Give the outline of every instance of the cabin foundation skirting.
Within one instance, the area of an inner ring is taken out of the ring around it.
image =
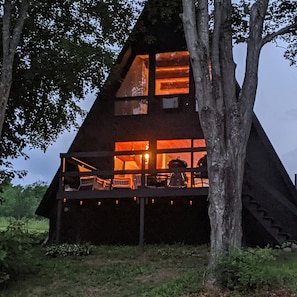
[[[189,244],[203,244],[209,242],[209,234],[210,230],[207,212],[207,202],[206,196],[202,197],[175,197],[141,198],[137,199],[133,198],[110,199],[68,200],[66,202],[61,199],[58,200],[55,241],[59,243],[67,242],[101,244],[125,244],[140,245],[158,243],[175,243],[179,242]]]

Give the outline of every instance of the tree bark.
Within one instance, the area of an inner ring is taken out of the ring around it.
[[[195,85],[195,96],[198,103],[200,121],[206,143],[207,149],[209,184],[209,215],[211,230],[211,250],[209,264],[210,273],[205,285],[210,287],[218,286],[215,271],[219,259],[223,253],[235,248],[241,247],[242,233],[242,188],[246,149],[252,122],[253,110],[257,86],[257,76],[260,51],[262,43],[262,32],[264,17],[267,8],[268,0],[257,0],[252,8],[250,23],[250,35],[248,46],[246,63],[247,67],[242,90],[238,93],[235,75],[235,63],[233,62],[231,16],[232,11],[231,0],[215,0],[214,29],[210,43],[210,34],[205,33],[209,30],[208,13],[209,9],[207,0],[198,1],[197,18],[195,5],[193,0],[183,0],[183,17],[184,30],[192,66]],[[209,66],[211,66],[211,73],[209,73]]]
[[[7,104],[8,102],[12,80],[14,58],[16,51],[21,35],[26,17],[27,17],[28,7],[29,5],[28,0],[23,0],[20,5],[18,11],[16,20],[12,20],[12,2],[9,0],[5,0],[4,6],[3,25],[2,30],[3,52],[1,72],[0,83],[0,136],[2,135],[2,131],[5,118]],[[12,29],[12,25],[13,21],[15,24]]]

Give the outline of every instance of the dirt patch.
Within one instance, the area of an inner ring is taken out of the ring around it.
[[[155,271],[154,274],[147,275],[143,275],[136,277],[136,280],[141,282],[144,283],[150,282],[159,283],[166,281],[167,279],[171,279],[177,277],[179,274],[175,271],[177,270],[159,269]]]

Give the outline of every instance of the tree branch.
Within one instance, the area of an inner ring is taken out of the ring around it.
[[[280,30],[277,31],[267,35],[262,39],[262,47],[267,43],[271,41],[275,38],[282,35],[296,31],[297,31],[297,20],[295,23],[280,29]]]
[[[10,51],[14,53],[19,42],[25,20],[27,18],[27,14],[29,5],[28,0],[23,0],[21,4],[20,11],[16,24],[14,28],[11,42],[10,47]]]
[[[10,31],[11,13],[11,8],[12,10],[11,2],[10,0],[6,0],[4,6],[3,25],[2,30],[3,46],[2,44],[3,50],[3,55],[4,57],[8,56],[9,52],[10,44]]]
[[[249,37],[247,46],[246,70],[243,84],[242,89],[240,93],[240,98],[241,103],[240,107],[243,118],[243,125],[247,125],[249,126],[252,120],[253,110],[255,99],[258,82],[258,73],[259,59],[262,43],[262,35],[264,19],[266,14],[269,0],[257,0],[253,5],[250,14],[250,20]],[[248,138],[248,134],[244,136]]]

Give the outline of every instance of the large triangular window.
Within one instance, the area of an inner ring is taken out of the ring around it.
[[[137,55],[134,60],[119,89],[116,95],[116,97],[120,98],[125,97],[133,97],[148,96],[148,75],[149,59],[148,55]]]

